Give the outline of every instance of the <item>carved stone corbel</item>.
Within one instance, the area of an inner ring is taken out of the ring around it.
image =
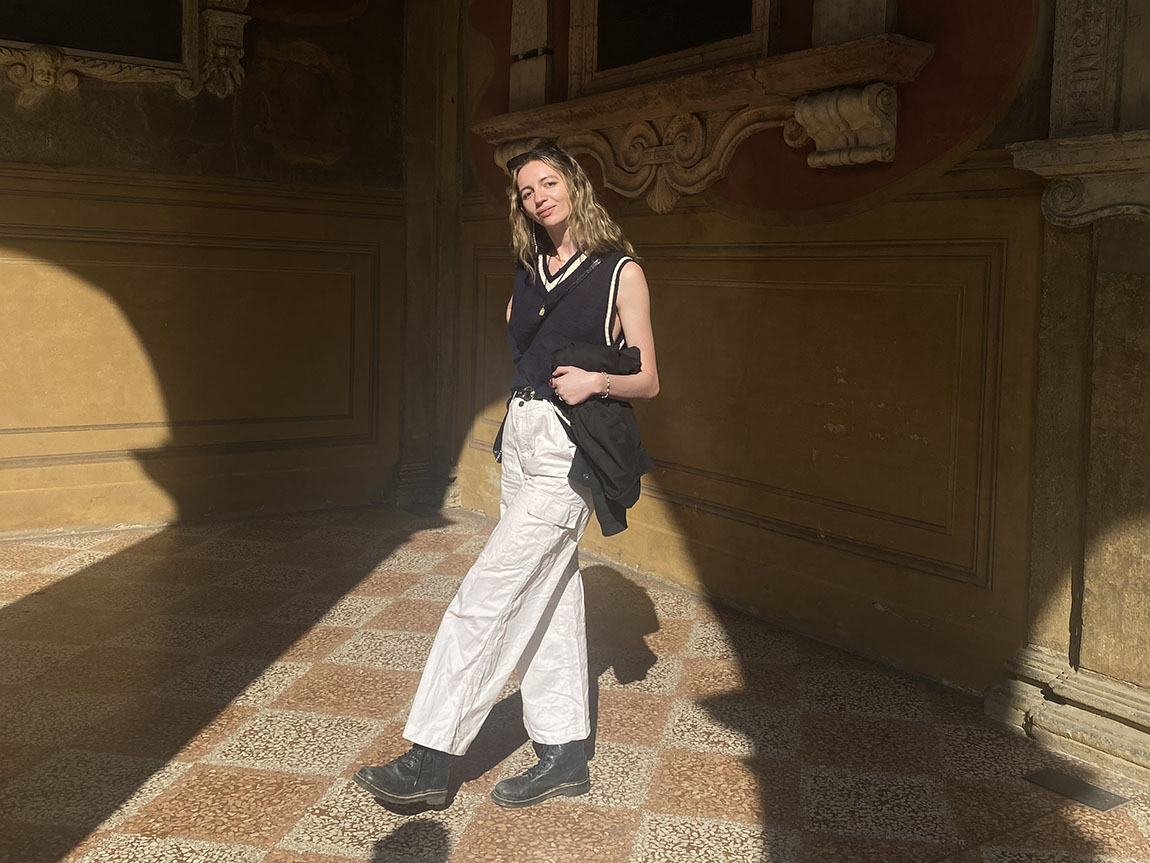
[[[243,13],[246,9],[248,0],[207,0],[207,6],[202,11],[207,43],[210,49],[201,66],[202,87],[217,97],[224,98],[234,93],[243,82],[244,72],[241,62],[244,54],[243,45],[244,26],[251,17]]]
[[[1053,180],[1045,189],[1042,200],[1043,213],[1051,223],[1065,227],[1077,227],[1104,217],[1130,215],[1150,217],[1150,174],[1118,175]]]
[[[1042,201],[1043,213],[1051,223],[1065,227],[1076,227],[1107,216],[1128,215],[1150,216],[1150,131],[1133,131],[1110,134],[1021,143],[1011,146],[1015,167],[1032,171],[1051,180],[1044,192]]]
[[[897,94],[893,87],[878,81],[862,88],[846,88],[800,96],[796,101],[793,118],[784,129],[784,139],[791,147],[801,147],[813,140],[816,149],[806,159],[813,168],[863,164],[876,161],[889,162],[894,160],[897,116]]]
[[[243,81],[243,29],[250,17],[244,14],[249,0],[185,0],[184,57],[179,64],[120,59],[115,55],[74,51],[53,46],[0,42],[0,66],[6,66],[6,79],[24,89],[24,97],[34,97],[47,90],[71,91],[78,87],[82,76],[118,83],[157,83],[172,85],[181,97],[192,98],[205,89],[218,97],[230,96]],[[26,105],[35,99],[23,98],[21,103]]]

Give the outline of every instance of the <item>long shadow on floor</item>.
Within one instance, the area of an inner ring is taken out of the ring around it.
[[[366,509],[133,533],[112,531],[0,544],[1,595],[16,599],[0,610],[0,860],[55,863],[125,804],[173,778],[181,764],[205,755],[298,681],[302,663],[331,651],[331,637],[346,637],[370,620],[377,591],[394,597],[410,569],[420,570],[453,526],[448,519]],[[631,743],[663,751],[643,805],[643,831],[692,821],[715,833],[717,848],[739,860],[854,863],[970,863],[977,845],[1073,851],[1083,859],[1119,848],[1104,832],[1111,821],[1088,818],[1019,778],[1036,767],[1069,764],[985,722],[977,699],[775,629],[732,609],[668,588],[645,588],[609,566],[593,565],[584,570],[596,741],[632,734]],[[500,701],[456,775],[457,786],[488,775],[526,743],[517,693]],[[405,824],[377,841],[372,856],[381,861],[418,845],[431,860],[446,861],[452,840],[435,819]],[[269,768],[308,772],[303,760],[343,757],[307,744],[308,727],[277,729],[283,751],[270,755]],[[353,682],[332,690],[391,717],[414,689],[365,690],[362,668]],[[272,829],[275,816],[261,798],[231,792],[229,817]],[[348,720],[351,752],[377,733]],[[233,823],[194,824],[207,835],[233,835]]]
[[[1034,859],[1027,854],[1070,850],[1088,861],[1104,850],[1097,827],[1065,798],[1026,782],[1024,775],[1043,766],[1083,775],[1083,764],[1040,749],[1034,742],[995,725],[983,717],[981,699],[775,628],[720,603],[711,602],[709,618],[694,622],[680,692],[691,696],[705,715],[672,719],[673,745],[688,750],[670,762],[684,784],[695,782],[698,797],[723,799],[723,781],[707,779],[725,774],[728,792],[744,776],[758,791],[757,811],[743,811],[748,822],[762,824],[760,861],[923,863]],[[1004,857],[983,857],[980,848],[1005,848]]]
[[[395,590],[396,575],[412,557],[435,553],[437,531],[452,530],[446,519],[369,508],[142,531],[104,531],[0,542],[0,595],[7,603],[0,612],[0,858],[20,863],[56,863],[137,795],[171,778],[172,758],[201,756],[286,690],[305,673],[308,657],[332,647],[323,640],[362,625],[373,614],[373,578]],[[308,727],[278,729],[289,743],[293,734],[305,752]],[[368,722],[341,731],[369,740]],[[411,692],[390,694],[399,705],[380,704],[393,712]]]

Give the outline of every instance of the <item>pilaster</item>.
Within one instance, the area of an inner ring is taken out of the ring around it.
[[[1143,250],[1150,237],[1150,54],[1140,49],[1150,34],[1150,0],[1058,0],[1049,139],[1013,145],[1014,164],[1049,180],[1041,204],[1047,221],[1037,413],[1038,423],[1031,544],[1029,642],[1008,667],[1009,679],[987,693],[987,714],[1020,727],[1043,743],[1145,780],[1150,772],[1150,665],[1147,661],[1150,590],[1141,570],[1150,552],[1146,521],[1150,494],[1134,477],[1150,471],[1150,435],[1147,431],[1145,349],[1138,341],[1139,323],[1150,310],[1150,264]]]
[[[462,11],[459,0],[440,0],[430,3],[408,0],[405,10],[404,107],[405,298],[403,367],[395,372],[402,375],[402,410],[400,459],[392,494],[397,505],[424,510],[436,510],[453,496],[454,460],[451,441],[455,429],[453,376],[457,322],[457,238],[460,150],[459,113],[459,52]]]

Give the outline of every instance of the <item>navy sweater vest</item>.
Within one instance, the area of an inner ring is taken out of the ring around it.
[[[600,256],[599,264],[588,272],[582,272],[589,264],[586,255],[577,254],[553,275],[548,275],[543,257],[539,257],[533,279],[521,264],[517,265],[508,337],[511,355],[515,368],[511,386],[513,392],[529,386],[544,395],[550,393],[549,380],[554,367],[552,353],[572,341],[611,346],[618,343],[612,336],[619,279],[623,266],[632,259],[623,252],[612,252]]]

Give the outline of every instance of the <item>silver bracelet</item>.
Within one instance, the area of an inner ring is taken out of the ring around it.
[[[604,371],[606,382],[606,392],[599,397],[605,399],[609,398],[610,392],[610,375]]]

